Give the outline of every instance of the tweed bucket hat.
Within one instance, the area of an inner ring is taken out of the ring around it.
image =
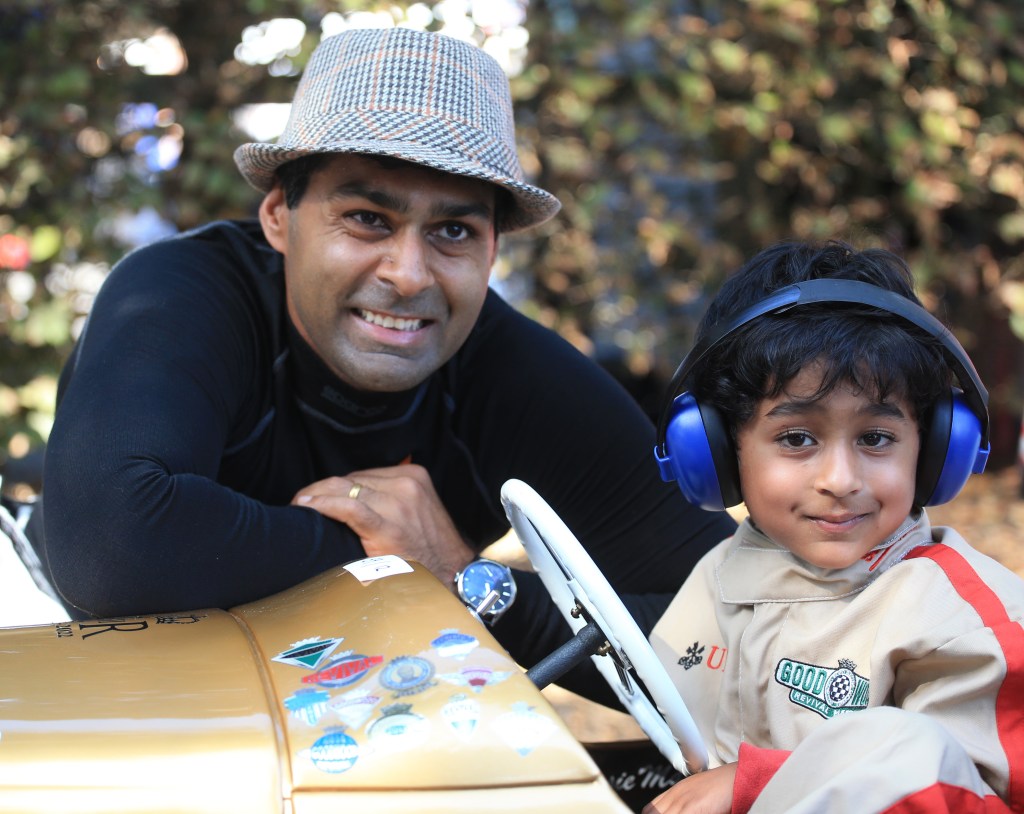
[[[510,191],[514,204],[498,224],[503,231],[515,231],[539,224],[556,215],[561,205],[555,196],[525,182],[516,151],[512,106],[508,80],[498,63],[480,48],[443,35],[400,28],[383,29],[354,29],[324,39],[313,53],[299,83],[285,129],[276,143],[249,143],[238,147],[233,157],[247,182],[264,193],[272,188],[277,168],[288,161],[314,153],[354,153],[389,156],[447,172],[495,183]]]

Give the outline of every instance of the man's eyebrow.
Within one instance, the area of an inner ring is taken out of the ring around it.
[[[408,201],[393,194],[357,181],[353,181],[337,185],[329,194],[329,198],[352,197],[358,197],[363,198],[380,207],[403,213],[407,212],[409,207]]]
[[[409,211],[409,201],[403,197],[358,181],[351,181],[339,185],[332,190],[329,197],[333,198],[350,197],[360,197],[382,208],[403,214]],[[476,217],[489,220],[493,217],[493,207],[483,201],[453,202],[441,200],[431,207],[431,219],[458,219],[470,217]]]
[[[493,217],[493,208],[485,203],[481,202],[451,203],[441,202],[432,208],[431,214],[434,219],[459,219],[476,217],[489,220]]]

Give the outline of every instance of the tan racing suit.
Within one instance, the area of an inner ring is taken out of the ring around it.
[[[706,555],[655,628],[650,640],[686,701],[708,746],[712,765],[738,761],[733,812],[1022,811],[1024,801],[1024,580],[966,544],[951,528],[932,528],[923,512],[909,518],[891,538],[846,570],[826,570],[809,565],[765,537],[747,519],[736,533]]]

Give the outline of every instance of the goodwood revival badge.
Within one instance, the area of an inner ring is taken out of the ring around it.
[[[778,663],[774,677],[776,682],[790,689],[789,697],[792,702],[829,719],[841,714],[867,708],[870,683],[868,679],[855,673],[856,664],[848,659],[839,659],[838,668],[828,668],[783,658]]]

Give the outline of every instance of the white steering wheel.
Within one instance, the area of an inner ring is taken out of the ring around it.
[[[573,534],[548,504],[526,483],[513,479],[503,485],[501,495],[505,511],[528,556],[556,605],[575,633],[588,625],[587,616],[600,628],[611,648],[607,656],[590,656],[623,705],[670,763],[684,775],[705,770],[708,764],[708,754],[702,738],[686,706],[650,644],[602,573]],[[635,670],[657,705],[657,709],[627,673],[630,668]]]

